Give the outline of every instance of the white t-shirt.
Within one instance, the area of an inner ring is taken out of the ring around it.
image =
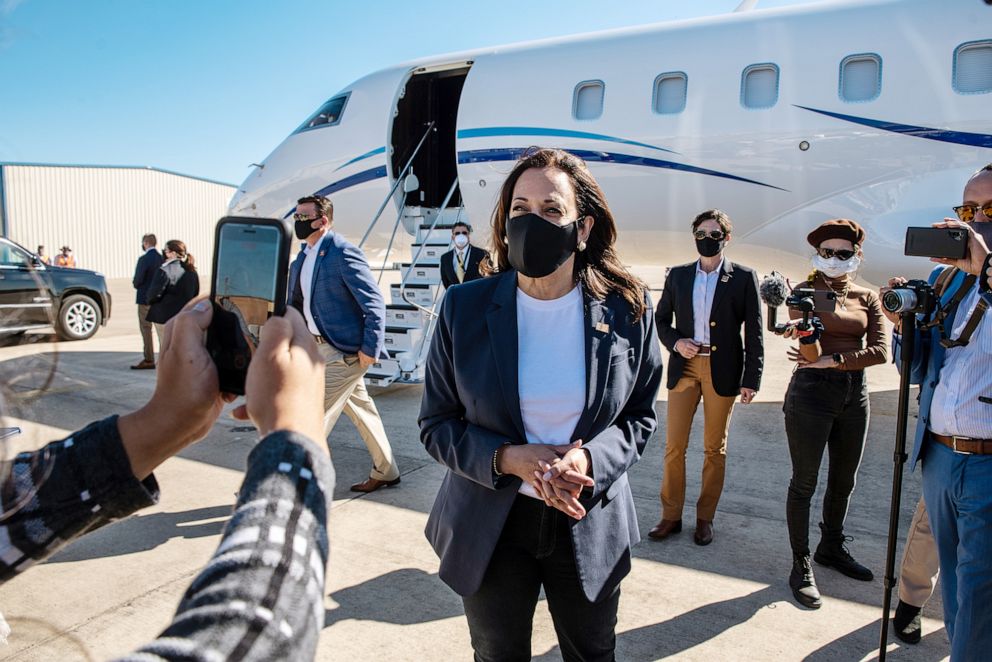
[[[583,299],[580,287],[577,286],[564,296],[553,300],[542,300],[531,297],[518,288],[516,296],[518,340],[518,394],[527,443],[568,445],[585,403],[587,381],[586,376],[584,318]],[[525,482],[518,491],[534,498],[539,498],[533,487]]]

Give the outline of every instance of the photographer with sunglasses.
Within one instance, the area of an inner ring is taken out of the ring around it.
[[[671,354],[668,371],[668,400],[665,463],[661,489],[662,519],[648,534],[653,540],[662,540],[680,531],[685,494],[685,464],[690,428],[701,397],[704,409],[704,458],[701,489],[696,508],[697,523],[694,540],[699,545],[708,545],[714,537],[712,524],[724,482],[727,439],[733,406],[739,394],[742,404],[750,404],[759,388],[763,365],[763,336],[757,276],[752,269],[725,259],[723,252],[731,237],[732,225],[727,213],[714,209],[699,214],[692,223],[692,233],[700,258],[692,263],[672,268],[666,280],[656,315],[658,335]]]
[[[822,224],[807,235],[807,242],[817,250],[811,261],[815,269],[803,286],[836,294],[836,311],[818,313],[821,327],[805,338],[793,323],[782,333],[786,339],[800,339],[800,348],[790,350],[790,359],[798,363],[785,396],[783,410],[792,466],[786,509],[793,564],[789,584],[797,601],[808,608],[819,608],[821,601],[810,561],[809,534],[810,507],[825,449],[829,455],[827,485],[822,504],[821,540],[812,559],[857,580],[871,581],[874,573],[853,559],[844,543],[852,538],[844,535],[844,523],[866,440],[869,416],[869,401],[864,369],[887,361],[887,344],[882,307],[877,293],[852,283],[863,258],[862,248],[867,234],[857,222],[839,218]],[[795,319],[803,314],[790,308],[790,315]]]

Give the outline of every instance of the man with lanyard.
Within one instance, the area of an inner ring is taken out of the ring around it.
[[[919,323],[910,381],[920,385],[919,415],[910,466],[922,461],[923,493],[938,551],[946,632],[951,642],[951,660],[980,659],[992,648],[992,452],[992,342],[992,316],[984,314],[990,303],[991,256],[987,245],[992,236],[992,163],[972,175],[965,187],[963,205],[954,208],[961,222],[948,219],[934,227],[962,227],[968,231],[968,253],[962,260],[932,259],[954,269],[935,269],[930,279],[942,302],[935,315]],[[894,352],[898,366],[902,339],[898,317],[885,311],[896,326]],[[903,278],[892,278],[882,292],[905,283]]]
[[[486,251],[471,244],[470,239],[472,230],[469,224],[459,221],[452,226],[452,233],[453,249],[443,254],[440,260],[442,283],[446,289],[452,286],[480,278],[479,265],[481,261],[486,255]]]

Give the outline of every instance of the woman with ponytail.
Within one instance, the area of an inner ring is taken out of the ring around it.
[[[154,324],[161,344],[164,326],[170,319],[180,312],[187,303],[199,295],[199,279],[193,256],[187,252],[186,244],[178,240],[169,240],[163,252],[165,260],[155,275],[149,288],[149,300],[150,307],[146,319]]]
[[[871,581],[874,573],[853,559],[844,543],[852,539],[844,534],[844,523],[866,439],[869,416],[869,400],[864,368],[887,362],[887,342],[881,305],[877,294],[852,282],[863,259],[864,230],[858,223],[843,218],[824,222],[806,237],[816,251],[812,260],[814,269],[804,286],[834,293],[837,308],[832,312],[820,312],[812,335],[801,331],[792,323],[783,334],[788,339],[798,338],[801,346],[789,356],[797,365],[784,400],[785,423],[793,469],[787,497],[787,520],[794,561],[789,584],[797,601],[810,608],[818,608],[821,602],[810,562],[809,537],[809,511],[825,449],[828,453],[829,466],[820,527],[822,536],[812,560],[859,581]],[[794,318],[802,314],[789,310]]]

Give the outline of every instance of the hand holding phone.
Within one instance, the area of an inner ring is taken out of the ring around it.
[[[291,235],[289,225],[280,219],[224,217],[217,224],[210,299],[214,308],[212,320],[207,332],[207,349],[216,364],[222,393],[244,394],[245,382],[251,358],[258,346],[261,328],[270,317],[283,315],[285,311]]]

